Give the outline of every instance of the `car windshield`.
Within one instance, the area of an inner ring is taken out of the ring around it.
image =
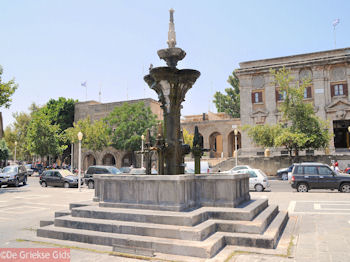
[[[260,174],[265,177],[267,177],[267,176],[263,171],[259,169],[260,170],[257,170],[259,174]]]
[[[248,169],[248,167],[244,166],[237,166],[233,168],[232,167],[231,171],[236,171],[246,169]]]
[[[109,167],[111,168],[108,168],[108,171],[112,174],[119,174],[122,172],[117,168],[113,167]]]
[[[27,164],[26,166],[25,164],[26,169],[31,169],[31,164]]]
[[[14,166],[8,166],[3,169],[3,173],[17,172],[18,167]]]
[[[64,177],[70,176],[74,176],[74,174],[68,170],[60,170],[60,174]]]

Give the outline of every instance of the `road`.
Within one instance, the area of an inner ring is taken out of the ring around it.
[[[268,198],[270,204],[277,204],[280,210],[288,210],[290,217],[298,220],[293,235],[296,240],[295,252],[292,261],[350,261],[350,237],[350,194],[346,194],[328,190],[312,190],[307,193],[300,193],[291,188],[287,181],[275,180],[270,179],[271,189],[264,192],[251,192],[251,199]],[[0,247],[46,247],[42,244],[28,243],[19,242],[18,239],[33,239],[36,235],[35,230],[39,225],[39,220],[52,220],[56,211],[68,209],[69,203],[91,200],[95,191],[84,187],[80,193],[77,188],[56,188],[50,187],[44,188],[40,186],[38,177],[29,177],[27,186],[13,187],[1,187],[0,192]],[[72,261],[135,261],[137,260],[110,256],[93,252],[78,250],[71,250]],[[228,261],[275,261],[260,255],[256,258],[249,254],[239,254]],[[285,261],[278,257],[279,261]]]

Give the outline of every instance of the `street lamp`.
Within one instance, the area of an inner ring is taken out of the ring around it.
[[[16,153],[17,141],[15,141],[14,145],[15,143],[15,148],[14,161],[16,164]]]
[[[71,171],[73,174],[73,152],[74,146],[73,148],[74,144],[72,142],[71,144]]]
[[[141,168],[143,168],[144,160],[144,156],[143,152],[144,148],[144,138],[145,138],[143,134],[141,137],[142,142],[141,147],[142,154],[141,155]]]
[[[76,135],[78,136],[79,144],[78,161],[78,188],[80,192],[81,190],[81,143],[83,136],[82,132],[80,132]]]
[[[236,128],[234,129],[235,141],[235,161],[237,167],[238,164],[238,158],[237,145],[237,141],[238,129]]]

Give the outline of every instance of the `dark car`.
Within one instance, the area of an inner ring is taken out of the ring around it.
[[[294,166],[294,164],[292,164],[292,165],[286,168],[281,169],[277,170],[277,175],[280,179],[284,180],[288,180],[288,173],[291,172]]]
[[[0,186],[3,185],[8,185],[8,186],[12,185],[16,187],[18,187],[21,182],[24,185],[28,184],[27,183],[27,172],[26,168],[22,165],[11,165],[13,166],[9,166],[5,167],[0,175]]]
[[[122,172],[117,168],[113,166],[90,166],[86,172],[84,176],[85,183],[88,187],[90,189],[94,189],[94,180],[93,175],[96,174],[121,174]]]
[[[78,187],[78,177],[69,171],[64,169],[55,169],[53,170],[48,170],[44,171],[42,175],[41,174],[39,182],[43,187],[52,186],[63,187],[67,188],[72,187]],[[83,180],[81,180],[81,185],[83,184]]]
[[[295,165],[292,171],[291,186],[299,192],[307,192],[311,189],[329,189],[333,190],[335,189],[341,192],[345,192],[350,193],[350,175],[343,175],[332,170],[328,165],[320,163],[303,163],[301,164],[295,164]]]

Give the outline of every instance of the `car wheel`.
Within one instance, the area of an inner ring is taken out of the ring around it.
[[[288,173],[282,173],[281,178],[281,179],[285,181],[286,180],[288,180]]]
[[[23,181],[23,185],[26,185],[27,183],[27,177],[25,176]]]
[[[47,187],[47,183],[43,181],[41,185],[43,187]]]
[[[88,188],[90,189],[94,189],[94,182],[93,181],[89,181],[88,184]]]
[[[341,185],[340,191],[344,193],[350,193],[350,184],[349,183],[345,183]]]
[[[64,188],[69,188],[69,183],[67,182],[64,183]]]
[[[19,186],[19,180],[18,177],[15,181],[15,185],[14,183],[15,187],[17,187]]]
[[[300,183],[297,187],[297,191],[300,192],[308,192],[308,188],[307,184],[303,183]]]
[[[262,192],[264,189],[262,185],[260,184],[256,184],[255,186],[255,190],[258,192]]]

